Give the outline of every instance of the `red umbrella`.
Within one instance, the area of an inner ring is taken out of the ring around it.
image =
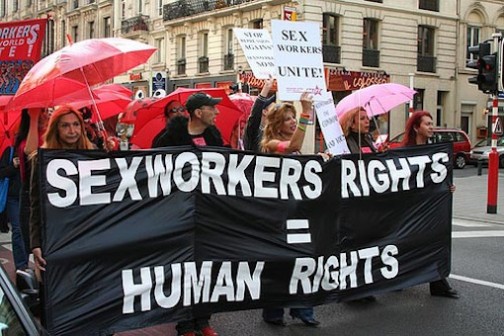
[[[93,122],[99,122],[97,115],[99,114],[103,120],[119,114],[124,111],[131,102],[132,91],[119,84],[108,84],[97,88],[92,89],[92,91],[97,97],[95,100],[95,105],[93,105],[93,101],[88,98],[84,100],[77,101],[68,104],[74,108],[79,109],[88,106],[90,106],[93,112],[91,120]]]
[[[101,38],[84,40],[63,48],[39,61],[25,76],[11,104],[15,107],[44,107],[57,105],[55,99],[65,96],[82,88],[71,87],[69,80],[89,86],[101,83],[138,65],[146,62],[157,48],[132,40],[120,38]]]
[[[204,92],[214,97],[222,98],[222,100],[217,106],[219,113],[216,120],[216,125],[219,129],[225,143],[229,144],[233,128],[242,113],[238,107],[230,100],[224,89],[220,88],[188,89],[186,88],[179,88],[163,98],[158,100],[139,111],[135,122],[135,126],[131,142],[142,148],[149,148],[155,135],[159,133],[165,125],[163,114],[164,106],[175,99],[184,105],[189,96],[196,92]],[[149,131],[147,132],[143,130],[146,126]]]
[[[251,112],[252,107],[257,97],[244,93],[239,92],[231,95],[229,97],[234,104],[243,112],[233,129],[230,141],[231,147],[236,148],[243,149],[243,145],[241,141],[246,124],[248,118]]]

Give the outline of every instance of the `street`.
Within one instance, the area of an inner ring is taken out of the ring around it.
[[[288,335],[292,336],[301,335],[327,336],[332,335],[465,335],[504,335],[504,266],[502,257],[504,253],[504,169],[499,170],[500,195],[497,215],[486,214],[486,169],[483,169],[483,176],[477,176],[477,169],[468,165],[464,170],[454,170],[454,182],[457,187],[454,197],[454,206],[452,258],[452,270],[449,281],[454,288],[459,291],[461,297],[457,300],[430,296],[427,284],[378,296],[375,303],[334,303],[316,307],[315,314],[321,325],[317,328],[306,327],[298,320],[293,322],[286,312],[287,327],[270,326],[262,321],[260,310],[241,311],[215,314],[212,318],[212,324],[221,336],[241,335],[245,336],[260,335],[269,336]],[[135,331],[123,332],[118,335],[176,335],[173,323]],[[6,269],[13,273],[9,234],[1,234],[1,246],[0,257]]]

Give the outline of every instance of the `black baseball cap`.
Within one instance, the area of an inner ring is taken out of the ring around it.
[[[202,92],[198,92],[193,94],[187,99],[186,104],[185,104],[188,111],[191,112],[203,106],[214,106],[221,102],[222,98],[215,98],[206,93]]]

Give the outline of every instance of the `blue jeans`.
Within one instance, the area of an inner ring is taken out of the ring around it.
[[[14,261],[16,269],[26,269],[28,265],[28,257],[29,255],[25,247],[23,236],[21,232],[20,223],[20,212],[19,201],[18,197],[7,196],[6,208],[7,216],[12,228],[12,246]]]
[[[314,312],[312,307],[307,308],[290,308],[290,315],[294,318],[299,318],[302,320],[307,320],[314,319]],[[265,308],[262,313],[264,321],[274,321],[283,319],[284,312],[284,308]]]

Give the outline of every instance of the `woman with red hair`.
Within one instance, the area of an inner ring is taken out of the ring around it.
[[[433,134],[434,128],[432,115],[426,111],[417,111],[410,116],[406,124],[405,133],[401,145],[405,147],[428,144]],[[432,296],[440,296],[458,299],[459,295],[457,291],[451,287],[446,278],[441,279],[430,283],[430,292]],[[453,193],[455,190],[455,186],[451,184],[450,189]]]
[[[68,106],[62,106],[53,112],[49,120],[47,129],[44,135],[44,141],[41,148],[52,149],[94,149],[95,147],[87,137],[85,130],[85,125],[81,113]],[[43,257],[41,246],[41,223],[39,189],[37,155],[35,152],[31,157],[32,168],[30,194],[30,238],[31,248],[34,256],[35,270],[40,281],[40,271],[45,271],[46,260]]]

